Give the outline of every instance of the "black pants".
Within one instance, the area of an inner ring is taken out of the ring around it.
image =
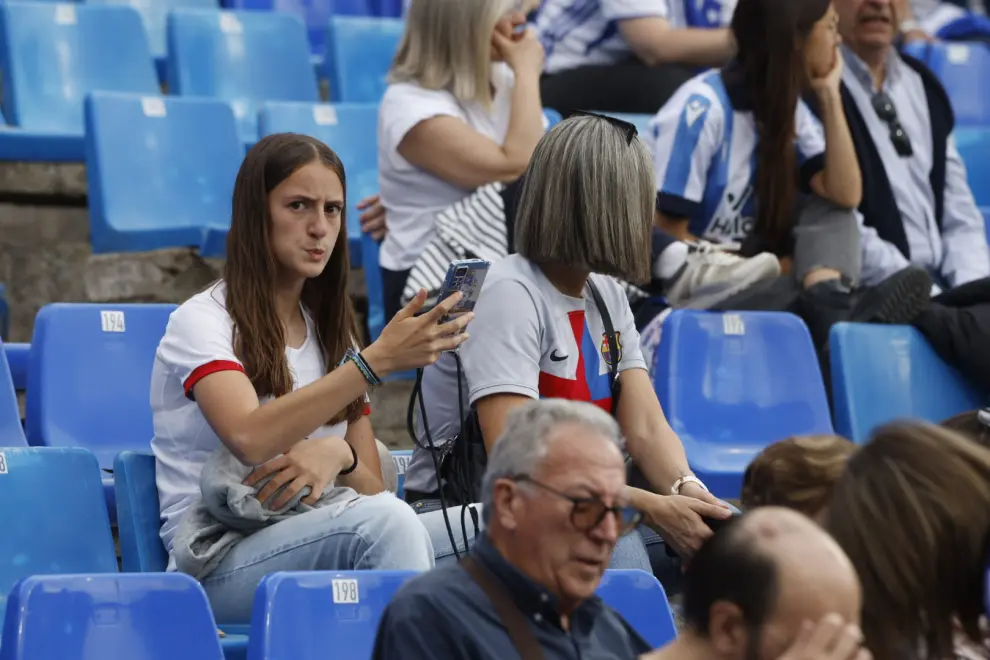
[[[990,353],[986,350],[990,342],[990,278],[975,281],[947,291],[933,299],[931,304],[912,323],[927,339],[938,355],[955,367],[974,384],[979,388],[990,391]]]
[[[581,67],[543,76],[541,83],[541,95],[544,106],[555,109],[565,117],[573,111],[595,111],[612,113],[655,114],[669,99],[681,85],[696,75],[696,71],[686,66],[671,64],[655,67],[648,67],[636,58],[617,64]]]

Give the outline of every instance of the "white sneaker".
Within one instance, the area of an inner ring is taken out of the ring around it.
[[[690,245],[685,266],[669,287],[666,296],[669,304],[676,308],[708,309],[752,286],[780,276],[780,265],[776,256],[770,253],[762,253],[751,258],[742,258],[726,251],[724,247],[700,240],[697,244]]]

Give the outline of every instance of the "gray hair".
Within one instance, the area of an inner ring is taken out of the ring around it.
[[[491,48],[493,31],[500,18],[514,7],[512,0],[413,0],[408,12],[405,31],[389,73],[388,82],[393,83],[415,83],[426,89],[448,91],[460,102],[475,101],[488,108],[492,103],[491,82]]]
[[[600,408],[589,403],[558,399],[530,401],[516,408],[509,414],[505,429],[490,453],[482,487],[482,516],[485,522],[489,521],[493,508],[494,485],[500,479],[532,475],[546,457],[553,431],[562,424],[573,424],[596,432],[614,444],[621,450],[623,445],[620,430],[614,419]]]
[[[600,118],[580,116],[562,121],[545,135],[537,145],[523,182],[516,222],[515,246],[521,255],[538,264],[566,265],[639,283],[650,280],[650,243],[656,196],[656,185],[650,151],[637,136],[630,145],[623,130]]]

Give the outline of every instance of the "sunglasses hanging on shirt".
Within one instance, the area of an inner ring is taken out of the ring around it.
[[[887,124],[891,142],[900,157],[909,157],[913,155],[913,148],[911,142],[900,121],[895,107],[889,96],[883,92],[877,92],[872,99],[872,104],[879,118]]]

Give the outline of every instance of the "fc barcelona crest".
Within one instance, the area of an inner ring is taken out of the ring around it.
[[[609,367],[613,366],[611,353],[609,347],[607,333],[603,333],[602,338],[600,351],[604,360]],[[615,333],[615,339],[618,356],[618,361],[621,362],[622,351],[621,336],[621,332],[617,331]]]

